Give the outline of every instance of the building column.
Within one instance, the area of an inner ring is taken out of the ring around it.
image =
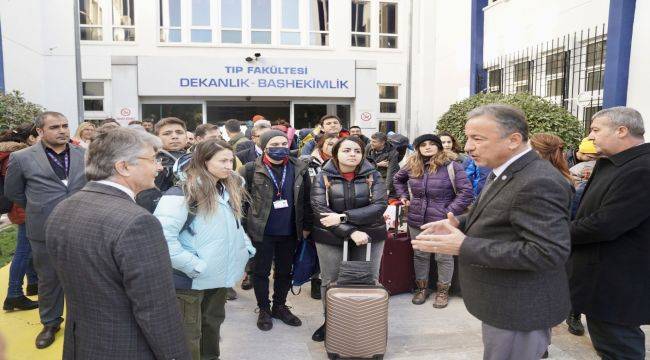
[[[0,22],[0,94],[5,94],[4,71],[3,55],[2,42],[2,32],[1,27],[2,27]]]
[[[486,72],[483,68],[483,54],[484,32],[484,15],[483,8],[487,6],[487,0],[472,0],[471,7],[471,35],[470,68],[470,96],[478,93],[486,88]]]
[[[625,106],[627,103],[627,94],[629,73],[630,55],[632,39],[634,18],[636,5],[636,0],[610,0],[609,11],[605,66],[603,97],[603,108],[607,108],[617,106]]]

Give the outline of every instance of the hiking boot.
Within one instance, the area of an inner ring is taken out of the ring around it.
[[[416,283],[417,289],[412,299],[412,303],[416,305],[420,305],[425,303],[430,294],[430,293],[427,287],[427,280],[416,280]]]
[[[33,283],[35,284],[28,284],[26,288],[26,295],[29,296],[34,296],[38,295],[38,283]]]
[[[3,310],[11,311],[16,310],[30,310],[38,308],[38,302],[30,300],[30,299],[23,295],[16,297],[6,298],[3,305]]]
[[[264,309],[260,309],[257,322],[257,326],[260,330],[264,331],[268,331],[272,329],[273,325],[272,319],[271,315],[269,311]]]
[[[248,290],[252,289],[253,286],[252,281],[252,277],[251,277],[247,274],[246,274],[244,279],[242,280],[241,287],[244,290]]]
[[[450,284],[446,284],[438,282],[437,285],[437,290],[433,305],[434,308],[445,308],[448,304]]]
[[[312,336],[312,340],[316,342],[322,342],[325,340],[326,332],[326,325],[325,323],[315,331]]]
[[[292,326],[301,326],[302,324],[301,320],[290,312],[289,307],[285,305],[281,305],[277,307],[274,306],[271,313],[272,317],[280,320],[286,324]]]
[[[236,300],[238,296],[237,295],[236,291],[232,288],[228,288],[227,291],[227,297],[226,297],[228,301]]]
[[[321,290],[322,280],[320,279],[312,279],[311,282],[311,298],[318,300],[321,300]]]
[[[581,314],[572,312],[570,312],[570,313],[566,321],[566,322],[568,326],[568,331],[572,334],[577,336],[581,336],[584,335],[585,331],[583,324],[581,322]]]

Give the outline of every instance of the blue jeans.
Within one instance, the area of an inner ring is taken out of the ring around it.
[[[31,247],[26,235],[26,228],[25,224],[20,224],[18,227],[15,252],[10,266],[9,279],[9,283],[7,295],[8,298],[23,296],[23,279],[27,274],[28,284],[38,284],[38,278],[33,266]]]

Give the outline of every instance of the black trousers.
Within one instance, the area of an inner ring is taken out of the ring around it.
[[[604,360],[641,360],[645,359],[645,337],[644,333],[639,326],[620,325],[587,317],[587,324],[590,336],[594,347],[599,356]]]
[[[286,301],[287,295],[291,287],[293,258],[297,245],[297,241],[295,236],[264,236],[263,241],[253,243],[256,249],[256,254],[254,258],[253,283],[255,294],[259,308],[270,311],[269,290],[269,277],[272,263],[275,263],[274,275],[273,303],[274,307],[284,305]]]

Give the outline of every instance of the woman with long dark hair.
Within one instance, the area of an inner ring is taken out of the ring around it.
[[[450,152],[443,149],[443,144],[438,136],[431,134],[424,134],[414,140],[414,153],[410,155],[404,167],[397,172],[394,178],[394,184],[396,192],[402,203],[409,206],[408,217],[407,221],[411,238],[414,239],[421,232],[420,227],[424,224],[446,218],[450,211],[456,216],[462,214],[474,199],[472,187],[461,164],[455,161]],[[454,261],[451,255],[435,254],[438,273],[437,291],[433,306],[437,308],[445,308],[448,303],[448,294],[454,270]],[[430,253],[415,250],[413,263],[415,270],[417,290],[413,297],[412,302],[417,305],[423,304],[429,296],[428,285],[428,280],[430,261]]]
[[[247,196],[241,177],[233,171],[234,153],[228,144],[219,140],[207,140],[197,145],[185,173],[187,178],[178,186],[170,188],[161,198],[154,214],[160,221],[169,247],[177,295],[181,308],[186,333],[194,359],[219,357],[219,337],[220,327],[225,318],[225,306],[227,290],[243,277],[246,262],[256,252],[241,224],[243,213],[242,205]],[[201,321],[196,319],[198,313]]]
[[[315,218],[312,237],[316,243],[321,269],[323,306],[325,307],[325,292],[328,284],[337,280],[343,254],[343,244],[346,239],[350,238],[349,260],[365,260],[367,243],[372,242],[371,251],[372,273],[374,280],[378,278],[380,262],[387,234],[383,214],[387,206],[387,193],[383,179],[373,165],[364,159],[364,142],[357,137],[341,138],[333,147],[331,160],[324,165],[321,173],[316,176],[312,185],[311,198]],[[313,341],[323,341],[325,337],[325,323],[312,336]]]

